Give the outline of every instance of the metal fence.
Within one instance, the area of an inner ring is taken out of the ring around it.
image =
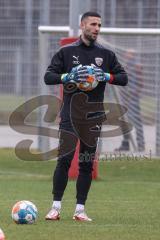
[[[70,1],[68,0],[0,0],[0,70],[0,124],[8,124],[8,119],[11,112],[21,103],[25,100],[33,96],[40,94],[39,76],[38,37],[38,26],[40,25],[69,26],[69,21]],[[143,27],[158,28],[160,24],[160,0],[134,0],[90,0],[89,2],[91,10],[98,11],[102,16],[102,23],[103,27]],[[48,61],[49,62],[51,57],[59,47],[59,41],[62,36],[57,34],[50,37],[50,51]],[[153,59],[151,53],[144,53],[150,55],[149,59]],[[53,91],[59,92],[54,87]],[[132,41],[130,38],[130,44]],[[153,86],[153,92],[155,89]]]
[[[39,0],[0,0],[0,29],[1,33],[0,38],[0,90],[1,94],[14,94],[30,96],[34,94],[38,94],[37,90],[38,82],[38,70],[37,66],[38,62],[38,25],[69,25],[69,0],[45,0],[47,1]],[[160,1],[156,0],[150,1],[135,1],[123,0],[119,1],[113,0],[90,0],[90,8],[101,13],[104,27],[158,27],[160,23]],[[57,42],[56,38],[54,42]]]

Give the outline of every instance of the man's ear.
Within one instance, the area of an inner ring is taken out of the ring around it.
[[[83,21],[80,23],[80,29],[83,29],[85,25]]]

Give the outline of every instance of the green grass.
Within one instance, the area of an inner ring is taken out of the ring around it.
[[[0,98],[0,110],[3,111],[1,110],[6,111],[12,111],[25,101],[25,97],[21,96],[11,95],[1,95]]]
[[[86,206],[88,215],[93,218],[94,222],[86,223],[75,222],[71,219],[75,206],[75,182],[70,180],[64,196],[62,213],[61,214],[61,220],[57,222],[48,222],[43,219],[51,204],[52,172],[55,165],[55,161],[39,162],[25,162],[17,159],[13,151],[8,149],[2,149],[0,152],[0,227],[5,233],[7,240],[37,240],[76,240],[99,240],[103,239],[108,240],[158,240],[160,235],[160,160],[122,161],[100,162],[99,167],[99,179],[93,182]],[[39,215],[36,223],[32,225],[16,225],[11,218],[11,209],[15,202],[24,199],[33,201],[36,205],[39,211]]]

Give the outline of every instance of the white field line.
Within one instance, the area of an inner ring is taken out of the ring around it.
[[[8,147],[15,148],[15,147],[18,142],[28,138],[29,139],[33,140],[32,149],[37,148],[38,140],[37,136],[27,135],[18,133],[13,130],[8,126],[0,126],[1,137],[0,140],[0,146],[1,148]],[[148,154],[149,151],[152,150],[152,154],[154,157],[155,153],[155,148],[156,144],[155,143],[156,135],[156,131],[155,126],[152,126],[144,125],[144,131],[146,146],[146,153]],[[106,148],[109,156],[109,153],[113,153],[115,148],[117,148],[120,146],[122,138],[122,136],[116,136],[118,137],[107,138],[103,138],[102,137],[100,146],[101,144],[100,151],[106,153]],[[55,139],[50,139],[50,144],[53,149],[53,147],[57,147],[58,143],[59,142]],[[133,130],[133,136],[135,140],[135,130]],[[108,127],[103,126],[104,131],[105,130],[109,128]]]
[[[0,171],[0,177],[3,176],[8,176],[6,175],[11,176],[17,176],[17,179],[19,176],[26,177],[33,177],[44,178],[48,178],[49,176],[48,175],[36,174],[27,173],[23,172],[11,171]]]
[[[48,175],[38,174],[28,173],[16,171],[0,171],[0,178],[1,176],[5,176],[9,175],[12,176],[17,176],[17,179],[19,176],[30,177],[35,177],[44,178],[48,178],[52,177],[52,175]],[[141,184],[148,185],[146,184],[160,185],[160,182],[146,181],[120,181],[116,180],[118,181],[113,181],[110,183],[119,184],[117,185],[121,184],[121,183],[130,185],[131,184]],[[100,178],[100,180],[96,181],[97,180],[93,181],[93,185],[95,183],[101,183],[103,182],[103,178],[102,180],[102,182]],[[111,182],[109,181],[108,181],[109,183]],[[72,179],[71,182],[73,181]]]

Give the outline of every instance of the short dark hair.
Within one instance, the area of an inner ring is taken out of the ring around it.
[[[85,18],[90,17],[96,17],[101,18],[100,14],[96,13],[98,12],[93,12],[89,11],[89,12],[84,13],[81,18],[81,20],[82,22]]]

